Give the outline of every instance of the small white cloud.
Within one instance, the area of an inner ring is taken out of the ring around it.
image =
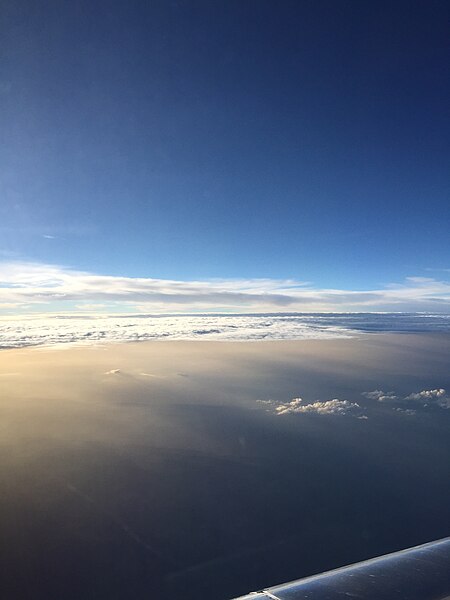
[[[433,400],[441,398],[446,395],[446,390],[442,388],[436,388],[438,389],[427,390],[423,390],[417,393],[412,393],[404,399],[408,400]]]
[[[410,416],[415,415],[417,411],[413,409],[409,409],[398,407],[393,409],[395,410],[395,411],[403,414],[410,415]]]
[[[447,394],[445,388],[435,388],[437,389],[423,390],[416,393],[412,393],[405,397],[404,400],[409,401],[417,402],[426,407],[432,405],[437,406],[448,409],[450,408],[450,398]]]
[[[398,400],[398,396],[395,395],[393,391],[387,392],[382,391],[384,390],[375,390],[368,392],[363,392],[362,395],[370,399],[376,400],[380,402],[393,402]]]
[[[103,373],[106,375],[113,375],[118,374],[122,371],[119,369],[113,369]]]
[[[302,398],[295,398],[289,402],[280,403],[275,407],[276,414],[283,415],[293,413],[314,413],[322,415],[342,415],[351,414],[357,416],[354,411],[359,411],[360,407],[357,403],[353,403],[346,400],[334,399],[325,401],[317,401],[313,403],[305,404]]]
[[[447,394],[445,389],[441,388],[434,388],[436,389],[424,390],[418,392],[412,393],[404,397],[400,397],[391,391],[387,392],[380,390],[374,390],[370,392],[363,392],[362,395],[370,399],[388,403],[390,402],[402,405],[406,403],[415,403],[415,409],[407,408],[403,406],[397,406],[394,410],[408,414],[415,414],[417,409],[421,407],[424,408],[431,406],[437,406],[441,408],[450,408],[450,398]]]
[[[358,403],[336,398],[330,400],[309,402],[304,401],[300,396],[289,401],[282,402],[271,399],[258,399],[257,403],[263,406],[266,411],[278,415],[283,415],[297,413],[313,413],[321,415],[349,415],[361,420],[366,420],[370,418]],[[450,409],[450,397],[444,388],[436,388],[409,394],[405,397],[398,396],[392,391],[375,390],[368,392],[363,392],[362,395],[369,399],[387,403],[389,409],[398,413],[411,416],[417,414],[420,409],[431,407]]]
[[[143,377],[154,378],[163,378],[163,376],[150,373],[144,372],[142,372],[138,374]]]
[[[257,399],[256,402],[261,405],[262,405],[261,408],[265,408],[266,412],[273,413],[277,404],[276,402],[270,399],[267,400]]]

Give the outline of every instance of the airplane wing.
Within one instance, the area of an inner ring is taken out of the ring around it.
[[[314,576],[265,589],[259,592],[254,592],[233,600],[442,600],[450,600],[450,537],[444,539],[383,556]]]

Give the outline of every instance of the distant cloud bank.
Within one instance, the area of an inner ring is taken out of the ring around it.
[[[267,312],[271,311],[334,312],[414,312],[421,311],[450,313],[450,282],[422,277],[411,277],[398,284],[389,284],[380,289],[368,290],[349,290],[318,288],[310,283],[294,280],[254,279],[213,279],[202,281],[185,281],[102,275],[79,271],[62,266],[28,262],[7,261],[0,263],[0,308],[11,313],[20,310],[24,312],[36,311],[53,312],[68,310],[72,312],[99,311],[104,313],[122,311],[168,313],[204,311],[211,312]]]

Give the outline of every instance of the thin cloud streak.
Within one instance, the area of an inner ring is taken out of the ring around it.
[[[359,312],[384,311],[402,312],[427,311],[450,312],[450,282],[420,277],[409,277],[402,283],[390,284],[380,289],[365,291],[315,288],[311,283],[292,280],[252,279],[185,281],[100,275],[55,265],[27,262],[8,261],[0,263],[0,303],[9,307],[31,305],[55,312],[55,305],[63,306],[72,303],[87,303],[90,309],[105,302],[136,312],[186,312],[190,310],[215,311],[225,310],[233,312],[252,311]],[[72,306],[70,311],[77,311],[76,306]]]

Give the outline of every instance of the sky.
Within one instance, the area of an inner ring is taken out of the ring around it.
[[[400,2],[219,0],[215,1],[87,2],[4,0],[1,9],[0,134],[0,308],[3,312],[79,310],[78,304],[104,310],[295,310],[432,310],[450,312],[449,178],[449,3],[434,0]]]

